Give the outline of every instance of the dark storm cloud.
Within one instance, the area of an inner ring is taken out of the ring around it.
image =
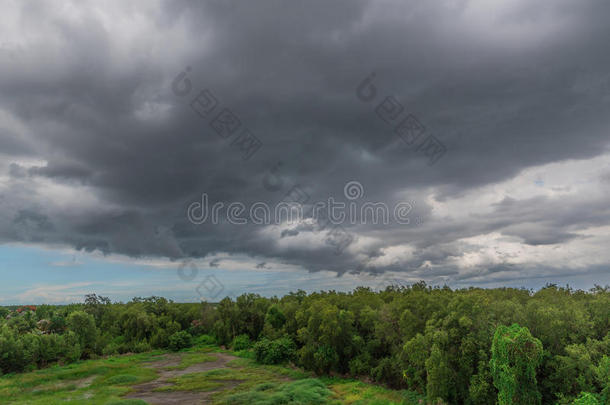
[[[169,2],[139,7],[113,4],[104,20],[79,3],[77,17],[28,2],[15,3],[20,25],[43,36],[27,37],[23,44],[1,52],[0,87],[2,166],[11,177],[3,193],[2,241],[33,240],[18,229],[41,228],[38,238],[48,243],[67,243],[81,249],[140,256],[204,256],[219,252],[242,254],[257,258],[299,265],[311,270],[355,271],[407,270],[423,276],[456,275],[452,260],[470,249],[458,240],[498,231],[532,246],[564,243],[579,237],[577,231],[610,222],[607,200],[588,201],[584,196],[559,203],[542,197],[502,202],[492,206],[492,212],[462,220],[438,221],[426,201],[432,188],[436,201],[450,201],[486,185],[503,182],[528,167],[570,159],[588,159],[607,151],[610,56],[607,51],[609,5],[601,2],[574,4],[568,1],[504,4],[495,23],[490,23],[483,2],[432,3],[355,1],[288,3],[279,1],[235,2],[213,1],[203,3]],[[187,206],[207,192],[212,202],[277,203],[296,184],[317,201],[332,196],[344,202],[343,185],[353,179],[364,185],[366,201],[398,202],[407,193],[424,225],[419,227],[396,224],[345,226],[355,241],[340,255],[325,243],[311,247],[312,228],[305,225],[267,230],[258,225],[190,224],[185,217]],[[429,167],[426,157],[404,144],[374,111],[385,96],[393,96],[449,149],[440,161]],[[228,107],[264,145],[249,161],[209,126],[212,117],[203,119],[189,107],[190,100],[206,88],[220,101],[216,112]],[[49,205],[35,197],[49,183],[81,188],[92,199],[80,205],[71,197],[70,209],[60,202]],[[376,265],[366,263],[383,259],[383,248],[403,244],[416,247],[416,252],[406,261]],[[369,73],[375,72],[376,100],[365,104],[356,97],[356,88]],[[172,79],[189,65],[192,92],[181,98],[171,92]],[[279,187],[265,189],[263,180],[273,168]],[[425,263],[438,266],[420,274]]]

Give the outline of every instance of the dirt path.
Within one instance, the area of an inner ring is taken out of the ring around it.
[[[160,360],[149,363],[147,367],[153,368],[158,371],[159,376],[156,380],[133,386],[135,391],[129,394],[124,398],[140,399],[155,405],[167,404],[196,405],[205,404],[209,403],[209,397],[214,391],[205,392],[191,391],[179,391],[157,392],[153,389],[173,385],[168,380],[185,374],[201,372],[222,368],[226,368],[228,362],[237,358],[237,357],[222,353],[211,353],[217,360],[210,362],[205,362],[192,365],[184,369],[180,370],[175,369],[167,370],[168,367],[177,366],[180,362],[181,358],[181,354],[167,354]],[[238,384],[240,382],[230,382],[220,389],[226,389]]]

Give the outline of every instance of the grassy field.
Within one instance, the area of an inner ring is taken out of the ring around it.
[[[50,405],[68,403],[79,404],[132,405],[152,403],[208,404],[246,404],[250,405],[279,404],[371,404],[379,405],[400,404],[421,404],[421,397],[414,393],[390,390],[374,385],[354,380],[338,378],[318,378],[301,370],[286,366],[266,366],[255,363],[247,351],[236,353],[209,346],[195,348],[176,353],[157,351],[139,354],[114,356],[101,359],[82,361],[64,366],[56,365],[42,370],[0,377],[0,403],[15,404],[41,404]]]

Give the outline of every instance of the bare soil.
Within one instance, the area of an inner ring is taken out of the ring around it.
[[[156,392],[154,389],[174,385],[167,380],[186,374],[201,372],[217,369],[226,368],[228,362],[237,358],[237,357],[222,353],[213,353],[212,356],[216,357],[216,361],[195,364],[181,370],[174,369],[168,370],[167,367],[177,366],[180,362],[181,358],[181,354],[168,354],[164,356],[159,360],[150,362],[147,366],[156,370],[159,376],[156,380],[133,386],[134,391],[126,395],[126,398],[140,399],[154,405],[169,404],[193,405],[208,404],[210,395],[218,390],[204,392],[186,391],[176,391]],[[228,389],[240,383],[242,381],[227,381],[225,385],[219,389]]]

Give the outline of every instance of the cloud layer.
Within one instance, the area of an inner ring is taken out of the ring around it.
[[[435,282],[478,283],[580,273],[590,278],[607,268],[610,258],[606,248],[610,237],[610,151],[609,147],[610,55],[607,50],[609,4],[601,1],[463,1],[417,2],[391,1],[285,2],[268,0],[246,3],[211,1],[195,5],[191,2],[67,2],[53,6],[27,1],[10,1],[1,6],[5,22],[0,32],[0,241],[53,245],[139,257],[209,257],[210,267],[223,266],[216,254],[250,256],[254,267],[281,263],[311,270],[347,273],[391,271]],[[297,186],[314,201],[330,198],[345,202],[344,185],[350,181],[362,183],[365,193],[358,202],[414,202],[411,224],[344,225],[354,240],[338,255],[327,234],[308,222],[289,226],[191,224],[185,210],[205,192],[215,202],[276,203]],[[379,115],[378,105],[391,95],[448,149],[433,166],[425,155],[403,141]],[[233,141],[238,135],[222,138],[210,122],[225,107],[263,144],[247,161]],[[206,88],[219,103],[213,113],[203,118],[190,104]],[[374,71],[375,100],[364,102],[356,96],[356,88]],[[183,96],[172,91],[172,81],[184,71],[192,89]]]

